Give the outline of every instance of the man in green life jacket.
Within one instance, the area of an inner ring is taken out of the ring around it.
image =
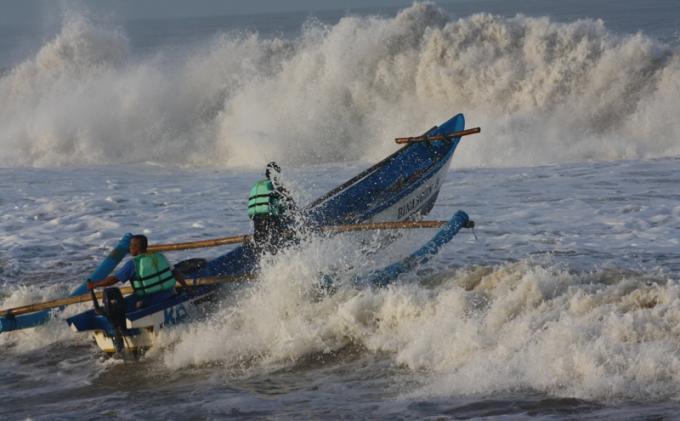
[[[266,166],[265,179],[257,181],[251,188],[248,203],[248,217],[253,220],[254,232],[253,237],[256,248],[260,251],[266,251],[273,254],[281,247],[291,242],[296,241],[297,237],[294,229],[296,206],[290,194],[280,182],[280,168],[276,162],[271,162]]]
[[[188,293],[192,293],[191,287],[187,285],[184,278],[180,272],[171,268],[167,260],[163,254],[155,252],[147,252],[148,240],[145,235],[135,235],[130,239],[129,252],[133,258],[129,260],[114,274],[96,282],[88,282],[88,289],[92,290],[97,287],[103,287],[112,285],[118,282],[130,281],[137,299],[137,309],[165,300],[175,294],[175,283],[179,282]]]

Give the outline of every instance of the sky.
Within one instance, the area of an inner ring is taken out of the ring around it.
[[[222,0],[92,0],[0,0],[0,25],[23,25],[43,21],[50,15],[60,15],[62,10],[81,7],[99,15],[111,14],[125,20],[153,18],[160,18],[225,15],[240,14],[251,14],[271,12],[332,10],[393,6],[409,6],[413,1],[405,0],[278,0],[250,0],[244,1]]]

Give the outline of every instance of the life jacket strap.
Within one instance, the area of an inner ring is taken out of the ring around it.
[[[137,279],[140,281],[145,281],[145,280],[153,278],[157,276],[159,277],[168,272],[171,272],[170,268],[168,266],[167,268],[157,273],[155,273],[142,277],[137,276]]]
[[[154,282],[144,285],[140,284],[136,286],[135,283],[132,283],[133,288],[136,292],[139,291],[143,293],[147,290],[159,285],[161,285],[170,280],[175,278],[171,274],[170,276],[158,280],[158,281]]]

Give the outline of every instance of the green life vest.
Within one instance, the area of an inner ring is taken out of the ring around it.
[[[133,288],[137,296],[143,296],[161,291],[170,290],[175,286],[176,281],[173,275],[169,264],[164,255],[160,253],[146,253],[134,257],[134,264],[136,272],[136,276],[131,282]]]
[[[251,219],[256,216],[262,215],[279,216],[282,212],[279,200],[275,193],[271,180],[265,179],[259,181],[254,184],[250,191],[248,205],[248,215]]]

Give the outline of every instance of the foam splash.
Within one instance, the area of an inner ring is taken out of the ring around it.
[[[53,313],[53,317],[45,324],[34,328],[15,331],[0,334],[0,346],[8,353],[18,355],[47,348],[59,343],[80,344],[89,343],[90,339],[84,335],[77,335],[66,327],[65,319],[89,308],[90,303],[67,306],[64,311]],[[64,297],[69,294],[62,285],[33,286],[21,285],[5,286],[0,292],[0,309],[6,309]]]
[[[458,275],[454,282],[466,288],[444,288],[428,305],[432,313],[431,317],[412,320],[421,324],[420,332],[407,327],[397,352],[396,360],[414,369],[425,368],[435,374],[419,394],[429,395],[466,394],[532,389],[559,396],[604,400],[647,399],[667,398],[678,394],[677,382],[680,372],[680,360],[673,350],[677,348],[680,287],[676,280],[651,281],[638,274],[606,271],[589,274],[574,274],[558,268],[536,267],[523,262],[480,273],[469,270]],[[447,332],[442,335],[432,335],[427,332]]]
[[[175,369],[192,364],[222,364],[229,371],[244,369],[271,370],[293,366],[309,355],[329,355],[349,345],[392,355],[394,362],[412,370],[423,385],[413,396],[443,396],[533,390],[559,396],[598,400],[663,399],[677,395],[680,376],[680,359],[675,351],[679,345],[680,285],[677,280],[646,277],[637,273],[606,270],[590,273],[574,273],[557,266],[525,261],[493,267],[468,267],[434,281],[402,283],[380,290],[341,288],[337,294],[315,299],[313,279],[319,267],[287,258],[243,297],[224,307],[207,325],[199,324],[165,339],[175,345],[164,350],[162,359],[168,367]]]
[[[672,48],[640,34],[623,36],[611,34],[600,20],[581,20],[566,24],[521,16],[506,18],[484,14],[453,20],[432,4],[415,4],[392,18],[370,17],[345,17],[332,27],[309,21],[297,39],[260,38],[257,34],[221,34],[179,58],[160,51],[151,57],[135,58],[128,51],[126,36],[118,29],[98,26],[84,18],[70,15],[64,22],[63,30],[35,55],[0,78],[0,165],[49,166],[152,161],[190,165],[259,166],[273,158],[291,163],[310,163],[380,158],[394,149],[392,137],[417,134],[459,112],[465,112],[470,123],[484,127],[483,139],[462,148],[458,163],[473,166],[528,165],[588,159],[615,159],[678,156],[680,129],[676,99],[680,93],[680,55]]]
[[[261,271],[257,283],[224,300],[222,309],[207,321],[193,324],[186,328],[164,331],[160,346],[171,347],[163,351],[163,359],[167,366],[175,369],[186,365],[212,363],[216,362],[232,368],[252,368],[271,370],[317,352],[328,353],[344,347],[348,342],[348,337],[339,333],[344,329],[327,319],[328,312],[336,305],[355,293],[349,285],[353,274],[368,272],[390,256],[394,257],[398,250],[390,250],[382,256],[372,254],[379,246],[379,241],[359,248],[356,242],[340,236],[330,239],[309,239],[301,249],[289,249],[276,256],[266,257],[261,263]],[[334,285],[339,288],[337,293],[329,297],[320,282],[322,274],[337,273]]]

